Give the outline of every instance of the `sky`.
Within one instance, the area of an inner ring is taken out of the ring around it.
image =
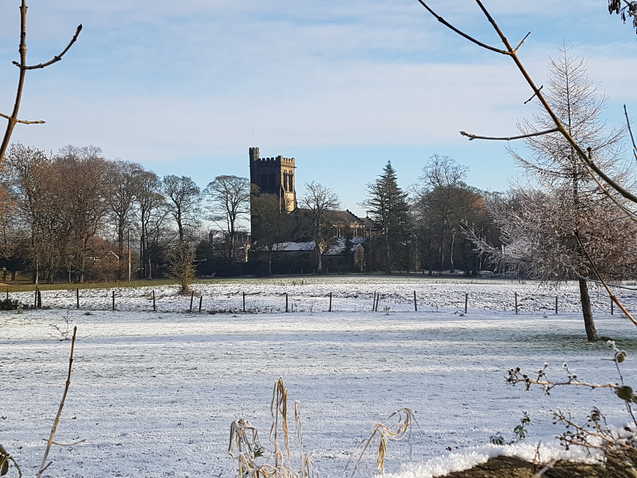
[[[65,45],[79,22],[85,26],[79,41],[60,64],[28,74],[22,118],[47,120],[45,126],[18,127],[13,140],[53,151],[69,144],[100,146],[107,158],[137,162],[159,174],[190,175],[201,187],[221,174],[249,176],[248,147],[260,146],[262,156],[280,155],[297,158],[297,191],[302,198],[305,183],[316,181],[336,191],[343,207],[364,215],[367,189],[390,159],[403,188],[410,189],[418,183],[427,160],[434,154],[449,156],[468,168],[467,183],[485,190],[505,190],[522,175],[503,143],[469,142],[457,133],[462,129],[488,135],[516,135],[518,122],[537,113],[536,104],[522,104],[531,94],[509,59],[467,43],[437,22],[414,0],[233,0],[108,0],[43,0],[30,6],[29,53],[32,64],[52,57]],[[513,42],[532,31],[520,54],[539,84],[547,81],[548,63],[566,45],[572,55],[586,60],[592,80],[607,99],[605,119],[610,126],[622,126],[622,104],[637,105],[637,35],[616,16],[608,16],[605,0],[579,0],[575,2],[490,0],[487,5]],[[18,0],[0,2],[0,90],[0,112],[10,112],[18,73],[10,61],[17,57]],[[431,5],[455,24],[490,44],[498,41],[474,2],[431,0]]]

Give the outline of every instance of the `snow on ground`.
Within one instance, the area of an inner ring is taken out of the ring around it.
[[[527,392],[504,383],[507,368],[518,366],[535,371],[547,361],[556,375],[566,360],[578,376],[601,382],[617,380],[606,345],[585,343],[582,322],[577,314],[564,312],[557,316],[527,300],[528,307],[517,317],[510,310],[514,290],[523,298],[544,296],[550,308],[550,291],[537,290],[533,284],[433,282],[402,280],[347,281],[243,282],[199,286],[205,297],[230,295],[235,310],[241,306],[235,295],[245,290],[259,310],[267,310],[267,303],[286,290],[305,312],[260,314],[148,312],[147,291],[120,291],[120,311],[50,310],[0,313],[0,442],[13,453],[29,476],[36,468],[63,389],[69,345],[52,325],[64,330],[68,323],[79,326],[76,367],[59,435],[59,441],[88,440],[79,446],[53,449],[50,477],[230,477],[234,466],[226,452],[230,422],[243,416],[257,426],[267,447],[272,385],[279,376],[285,378],[291,399],[302,402],[306,450],[311,450],[322,477],[341,477],[351,453],[377,422],[402,406],[416,410],[417,423],[409,443],[390,443],[387,461],[388,472],[399,478],[426,478],[435,467],[460,461],[457,453],[485,454],[472,448],[485,445],[491,435],[501,431],[507,438],[526,409],[532,418],[529,440],[548,442],[560,431],[551,424],[550,409],[568,409],[582,419],[593,405],[607,412],[610,423],[620,425],[626,413],[609,392],[572,389],[555,390],[549,399],[537,391]],[[637,329],[617,315],[611,318],[600,296],[597,323],[600,334],[614,338],[630,353],[623,369],[629,384],[637,374]],[[171,288],[162,288],[161,310],[184,311],[190,299],[170,297]],[[323,312],[324,301],[307,312],[307,304],[331,291],[336,313]],[[389,312],[369,312],[374,291],[386,295]],[[423,303],[435,300],[439,307],[408,311],[414,289]],[[62,308],[74,306],[74,296],[60,293],[53,301]],[[463,306],[465,290],[474,300],[467,316],[456,313]],[[82,291],[86,302],[109,294],[103,291]],[[574,288],[559,290],[565,309]],[[373,476],[372,460],[367,460],[365,476]]]

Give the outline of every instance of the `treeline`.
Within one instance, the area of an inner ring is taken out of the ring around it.
[[[248,179],[234,176],[218,176],[202,189],[189,177],[171,175],[160,177],[136,163],[106,160],[98,148],[69,146],[54,154],[22,145],[14,145],[6,157],[6,163],[0,177],[0,268],[4,273],[0,280],[15,279],[16,272],[28,273],[36,282],[147,279],[169,276],[177,263],[190,260],[200,275],[233,275],[272,272],[272,257],[278,243],[296,240],[312,240],[315,245],[306,258],[293,259],[306,262],[305,272],[333,270],[376,271],[438,271],[461,270],[469,275],[484,268],[483,260],[464,233],[468,227],[497,244],[499,233],[487,211],[486,202],[492,196],[465,184],[465,170],[448,158],[434,156],[425,169],[421,183],[409,195],[399,187],[396,173],[389,162],[375,184],[370,185],[365,206],[369,215],[362,249],[341,260],[344,264],[329,268],[323,264],[329,250],[345,233],[330,223],[330,212],[339,206],[335,192],[317,183],[307,184],[308,196],[298,201],[301,207],[291,227],[289,217],[281,213],[276,198],[262,196],[252,204],[260,235],[259,241],[251,242],[248,227],[250,216],[250,183]]]
[[[198,215],[200,189],[189,177],[166,176],[162,178],[134,163],[105,160],[99,149],[92,147],[79,148],[68,146],[55,155],[22,145],[13,145],[7,156],[0,183],[0,265],[15,278],[15,271],[30,271],[35,282],[52,282],[58,280],[81,282],[88,280],[121,280],[128,277],[129,263],[132,277],[151,278],[167,274],[171,247],[181,238],[193,239],[199,224]]]
[[[497,194],[481,191],[466,184],[466,169],[454,162],[451,158],[434,155],[425,166],[419,184],[415,185],[411,195],[401,189],[398,184],[397,173],[389,162],[376,181],[368,187],[368,198],[365,204],[374,229],[368,248],[367,268],[372,271],[377,270],[388,273],[393,271],[458,272],[471,275],[488,268],[485,256],[476,251],[474,243],[468,239],[469,231],[479,231],[481,236],[495,245],[499,245],[499,231],[488,211],[487,202],[499,200]]]

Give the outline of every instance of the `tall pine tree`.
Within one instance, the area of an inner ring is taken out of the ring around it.
[[[408,259],[410,228],[410,218],[408,196],[398,185],[396,173],[389,160],[382,173],[374,183],[368,186],[368,199],[365,204],[369,209],[369,215],[380,235],[383,251],[383,265],[386,273],[391,273],[392,269],[406,267]]]

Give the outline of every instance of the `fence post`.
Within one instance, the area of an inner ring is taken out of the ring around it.
[[[285,312],[288,313],[289,311],[289,302],[288,293],[285,293]]]
[[[558,315],[559,310],[558,307],[558,296],[556,296],[555,299],[555,315]]]
[[[372,312],[375,312],[376,308],[376,299],[377,293],[375,292],[374,291],[373,300]]]
[[[202,307],[203,295],[201,295],[199,299],[199,308],[198,310],[200,314],[202,311]]]
[[[37,287],[34,291],[33,306],[34,309],[37,309]]]
[[[329,295],[329,312],[332,312],[332,292],[330,292]]]
[[[8,302],[9,298],[9,287],[7,287],[6,290],[6,299]]]
[[[242,294],[242,305],[243,311],[245,314],[246,310],[246,295],[244,291]]]
[[[376,312],[378,312],[380,302],[381,298],[381,294],[379,292],[377,296],[376,307]]]
[[[518,294],[519,293],[515,292],[515,314],[518,315]]]
[[[115,311],[116,309],[116,305],[115,292],[113,289],[112,294],[112,310]]]
[[[192,314],[193,309],[194,293],[194,291],[191,291],[190,305],[189,310]]]
[[[467,293],[465,293],[464,314],[466,315],[468,311],[468,300],[469,294]]]
[[[418,311],[417,304],[417,298],[416,291],[413,292],[413,293],[414,311],[416,312]]]
[[[156,299],[155,292],[153,289],[152,293],[153,309],[154,312],[156,312]]]
[[[42,297],[41,292],[38,288],[37,294],[38,308],[41,309],[42,307]]]
[[[76,308],[79,309],[80,309],[80,303],[79,288],[76,288]]]

